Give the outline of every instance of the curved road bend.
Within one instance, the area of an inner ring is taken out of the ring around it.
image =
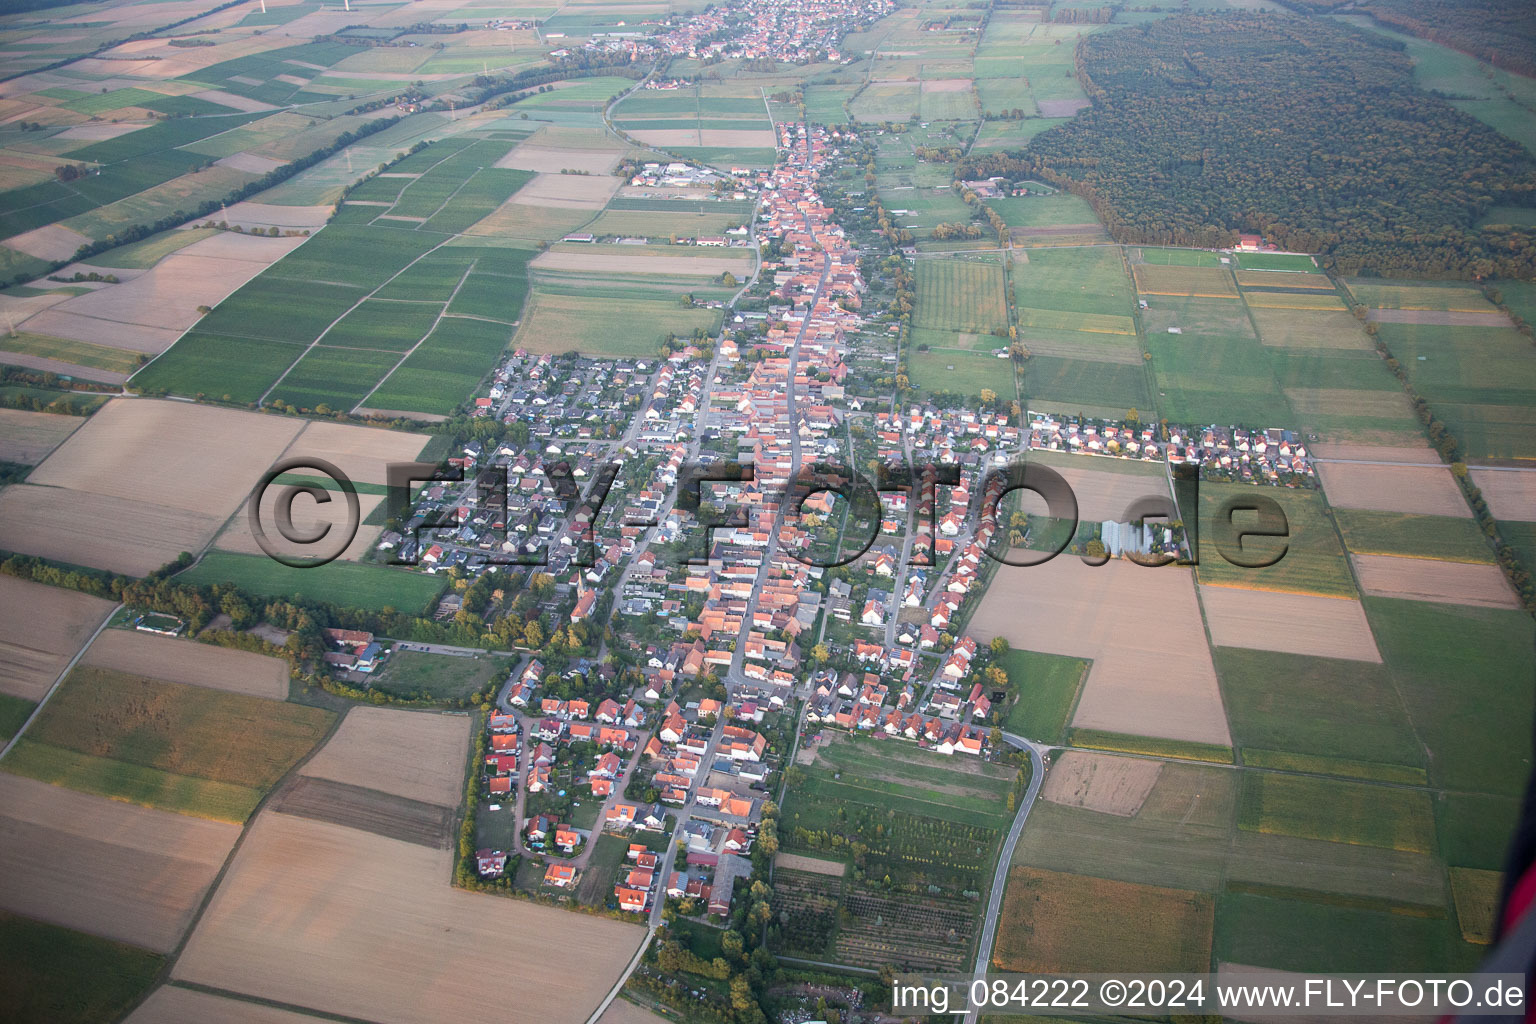
[[[985,977],[989,962],[1013,851],[1043,783],[1045,771],[1042,752],[1049,749],[1024,738],[1008,733],[1002,733],[1004,740],[1014,747],[1025,750],[1029,755],[1032,769],[1030,780],[1012,827],[1001,848],[985,914],[973,976]],[[976,1024],[978,1013],[971,1007],[964,1016],[964,1024]]]

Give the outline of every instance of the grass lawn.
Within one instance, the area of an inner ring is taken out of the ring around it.
[[[624,867],[629,838],[604,832],[596,838],[596,844],[576,889],[576,898],[579,903],[590,906],[617,905],[614,890],[615,881]]]
[[[1423,781],[1423,753],[1387,668],[1378,664],[1233,648],[1218,647],[1212,651],[1234,739],[1248,761],[1248,747],[1267,753],[1277,751],[1313,757],[1296,757],[1272,766],[1350,775],[1357,762],[1376,762],[1413,768],[1408,774],[1398,773],[1400,781]],[[1371,764],[1360,764],[1358,774],[1373,779]]]
[[[1019,650],[1011,650],[997,660],[1021,695],[1008,711],[1003,727],[1008,732],[1047,742],[1059,742],[1063,737],[1080,687],[1090,663],[1081,659]]]
[[[1010,394],[1013,374],[1011,361],[998,358],[990,352],[983,353],[947,348],[934,348],[927,352],[911,351],[906,358],[912,385],[927,392],[949,392],[976,396],[983,388],[993,390],[1005,397]]]
[[[1086,200],[1070,193],[1061,192],[1051,195],[1037,195],[987,200],[986,204],[999,213],[1009,227],[1053,227],[1084,224],[1098,225],[1098,218]]]
[[[486,692],[488,684],[499,684],[511,667],[506,660],[487,657],[462,657],[411,651],[400,651],[390,655],[385,670],[375,674],[371,681],[372,688],[403,696],[424,695],[432,699],[451,700],[466,698],[471,694]]]
[[[92,936],[0,911],[0,960],[6,967],[0,974],[0,1006],[5,1006],[5,1019],[13,1024],[83,1024],[120,1019],[152,983],[164,964],[165,958],[148,950]]]
[[[1332,512],[1350,552],[1411,556],[1462,562],[1491,563],[1493,558],[1490,546],[1473,519],[1467,518],[1338,508]]]
[[[378,611],[388,607],[411,613],[421,612],[444,590],[446,580],[400,568],[390,568],[378,565],[336,561],[317,568],[303,569],[288,567],[263,555],[210,551],[197,564],[177,577],[179,581],[196,585],[230,582],[259,597],[288,597]]]
[[[1033,409],[1043,402],[1050,408],[1081,409],[1085,411],[1100,409],[1111,410],[1105,414],[1119,419],[1132,407],[1144,412],[1154,407],[1148,392],[1146,374],[1142,366],[1137,364],[1035,354],[1023,365],[1024,387]],[[1027,346],[1028,331],[1022,333]]]
[[[1357,594],[1348,562],[1320,493],[1308,490],[1204,481],[1200,487],[1201,521],[1199,579],[1205,583],[1348,597]],[[1243,539],[1240,557],[1250,560],[1259,557],[1271,557],[1284,546],[1284,554],[1272,565],[1256,569],[1232,564],[1222,553],[1222,546],[1238,554],[1233,536],[1237,529],[1252,528],[1259,522],[1258,513],[1235,510],[1259,496],[1278,502],[1286,518],[1288,537],[1250,537]],[[1224,512],[1230,502],[1234,511]]]
[[[225,791],[236,786],[258,799],[324,736],[334,716],[324,710],[196,686],[176,684],[93,667],[77,667],[37,718],[22,745],[27,750],[13,769],[89,792],[101,792],[154,806],[228,820],[244,820],[230,815],[227,800],[240,801],[242,795]],[[204,798],[211,798],[218,807],[198,806]]]
[[[1233,753],[1230,747],[1214,744],[1129,735],[1094,729],[1075,728],[1070,730],[1067,742],[1072,746],[1116,752],[1144,754],[1155,756],[1229,764],[1233,762]]]
[[[1239,802],[1238,827],[1258,832],[1424,853],[1436,850],[1435,822],[1430,794],[1420,790],[1261,772],[1245,772]]]

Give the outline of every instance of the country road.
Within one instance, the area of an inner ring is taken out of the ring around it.
[[[1027,751],[1030,757],[1032,770],[1030,780],[1012,827],[1001,848],[986,910],[983,919],[983,928],[978,947],[974,976],[985,977],[989,962],[1013,851],[1043,783],[1045,770],[1042,752],[1046,749],[1032,741],[1004,732],[1003,737],[1010,745]],[[976,1024],[978,1013],[971,1007],[964,1016],[965,1024]]]

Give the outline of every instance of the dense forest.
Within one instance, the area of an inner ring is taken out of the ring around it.
[[[1529,76],[1536,76],[1536,5],[1527,0],[1282,0],[1299,11],[1332,12],[1347,7],[1350,14],[1368,13],[1379,22],[1464,52],[1494,65]]]
[[[1259,232],[1283,248],[1328,254],[1342,273],[1477,278],[1536,274],[1536,231],[1522,227],[1477,229],[1477,220],[1494,205],[1536,205],[1536,160],[1515,142],[1413,85],[1409,60],[1391,40],[1325,19],[1250,13],[1184,16],[1085,37],[1077,50],[1078,73],[1095,104],[1071,121],[1034,138],[1025,150],[973,156],[958,164],[956,178],[1039,176],[1087,198],[1118,242],[1216,246],[1234,243],[1239,232]]]

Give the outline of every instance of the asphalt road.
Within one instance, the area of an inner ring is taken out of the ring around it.
[[[1003,733],[1003,737],[1010,745],[1028,751],[1032,767],[1031,778],[1011,829],[1002,846],[983,921],[983,928],[977,954],[974,975],[984,977],[988,967],[1013,851],[1041,788],[1045,773],[1041,747],[1033,742],[1013,734]],[[964,1018],[965,1024],[976,1024],[978,1015],[975,1009],[969,1009]]]

